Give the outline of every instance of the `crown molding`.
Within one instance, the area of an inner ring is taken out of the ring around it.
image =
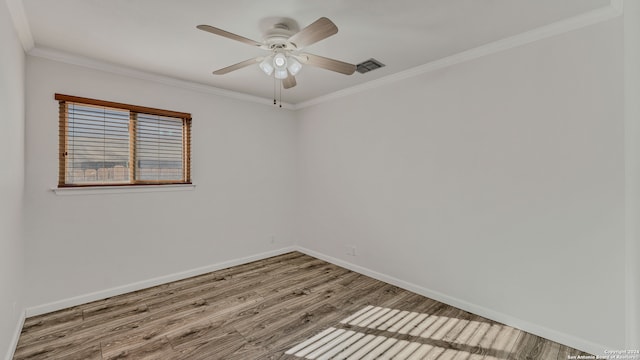
[[[403,71],[335,92],[296,104],[293,109],[301,109],[326,102],[384,86],[395,82],[414,77],[503,51],[544,39],[559,35],[621,16],[623,12],[623,0],[610,0],[610,5],[597,9],[525,32],[443,58]]]
[[[29,52],[30,50],[34,48],[34,40],[32,35],[27,17],[25,12],[22,0],[5,0],[16,31],[19,39],[25,52]]]
[[[28,51],[28,55],[69,64],[75,65],[119,75],[150,81],[193,91],[225,97],[274,107],[272,99],[263,98],[199,83],[179,79],[164,75],[148,72],[87,57],[77,55],[54,49],[37,46]],[[282,102],[282,109],[290,110],[294,108],[293,104]]]
[[[295,104],[287,103],[282,103],[283,109],[297,110],[384,86],[392,83],[438,70],[530,43],[555,36],[615,18],[622,15],[624,0],[610,0],[609,5],[519,34],[468,50],[397,73]],[[29,55],[112,73],[155,82],[204,93],[256,103],[273,107],[273,100],[219,88],[212,86],[135,69],[69,53],[53,49],[35,46],[21,0],[6,0],[19,36],[25,50]]]

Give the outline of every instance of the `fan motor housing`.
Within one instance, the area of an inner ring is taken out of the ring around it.
[[[287,40],[293,35],[293,33],[286,24],[278,23],[272,28],[267,31],[264,37],[265,45],[261,47],[267,50],[281,49],[282,50],[294,50],[298,48],[292,43]]]

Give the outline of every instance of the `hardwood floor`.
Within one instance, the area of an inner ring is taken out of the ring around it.
[[[208,359],[242,360],[263,359],[428,359],[451,360],[499,359],[510,360],[541,359],[567,359],[567,355],[588,355],[581,352],[441,303],[297,252],[262,260],[27,319],[24,325],[14,359],[187,359],[191,360]]]

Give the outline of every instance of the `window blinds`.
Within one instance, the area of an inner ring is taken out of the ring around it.
[[[142,114],[137,114],[136,125],[136,178],[140,180],[170,180],[181,179],[183,172],[183,151],[184,147],[182,129],[182,121],[178,119],[154,115]]]
[[[67,108],[66,151],[66,176],[65,183],[69,184],[116,183],[129,183],[129,112],[124,110],[106,108],[74,103],[68,103]]]
[[[155,184],[190,183],[190,143],[191,137],[190,130],[191,118],[189,114],[70,96],[66,95],[56,94],[60,109],[59,121],[60,125],[59,140],[60,159],[59,186],[88,186],[132,184],[136,185]]]

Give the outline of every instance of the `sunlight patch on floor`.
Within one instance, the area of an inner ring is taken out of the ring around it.
[[[340,321],[336,327],[331,327],[288,350],[286,354],[306,359],[326,360],[331,359],[359,360],[388,359],[404,360],[427,359],[452,360],[492,359],[505,359],[517,339],[517,330],[503,325],[400,310],[369,305]]]

